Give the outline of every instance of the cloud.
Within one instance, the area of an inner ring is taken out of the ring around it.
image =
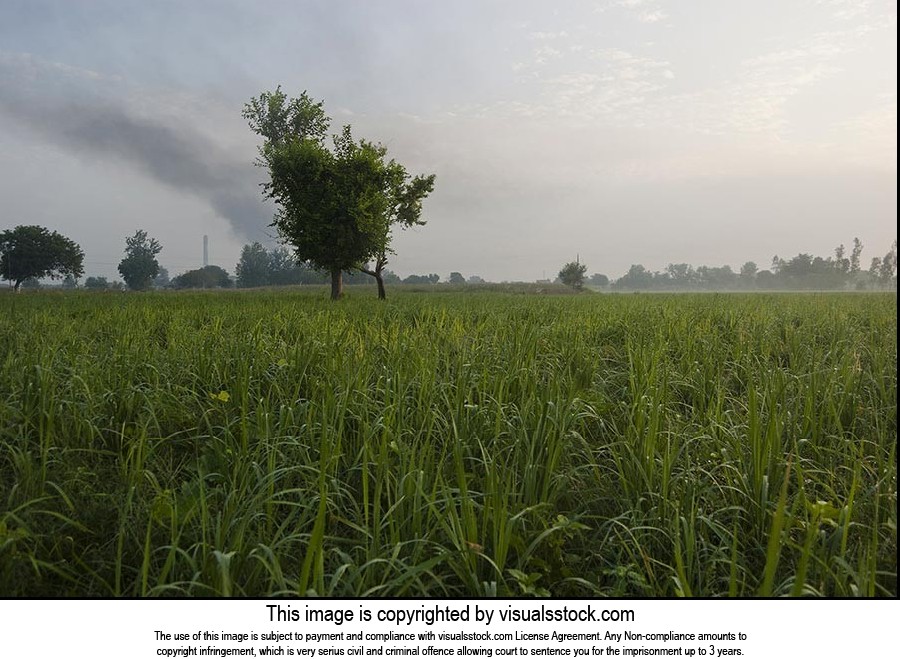
[[[646,11],[642,12],[638,17],[641,22],[648,23],[654,23],[663,20],[668,17],[664,11],[656,9],[658,10]]]
[[[258,233],[262,218],[272,216],[258,188],[260,173],[252,164],[252,152],[242,159],[226,151],[193,124],[194,119],[173,108],[174,116],[150,116],[142,112],[136,99],[126,96],[131,91],[117,79],[105,77],[96,72],[44,61],[27,55],[1,55],[0,60],[0,112],[56,145],[83,157],[100,156],[116,158],[171,189],[203,199],[241,235],[249,237]]]
[[[662,10],[659,0],[613,0],[611,3],[598,6],[597,11],[603,12],[609,9],[620,10],[643,23],[655,23],[668,18],[668,14]]]
[[[537,31],[529,33],[529,38],[533,40],[545,41],[548,40],[554,40],[569,37],[568,32],[564,30],[552,32],[554,31],[545,32]]]
[[[838,20],[851,20],[868,14],[871,4],[870,0],[819,0],[817,4],[833,7],[832,16]]]
[[[545,64],[548,60],[560,58],[562,54],[562,52],[550,46],[542,46],[534,51],[535,63],[540,65]]]

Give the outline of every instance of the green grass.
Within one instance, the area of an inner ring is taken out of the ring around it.
[[[400,293],[383,304],[363,293],[333,304],[320,291],[138,294],[44,293],[0,296],[0,596],[251,596],[312,594],[330,596],[897,596],[896,403],[897,311],[895,294],[532,296],[498,292]]]

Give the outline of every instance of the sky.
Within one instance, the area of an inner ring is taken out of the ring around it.
[[[424,203],[425,226],[397,232],[389,268],[401,275],[458,272],[495,281],[530,281],[554,277],[564,263],[578,258],[592,272],[620,278],[633,263],[661,271],[670,263],[768,267],[775,254],[785,259],[802,252],[824,256],[860,237],[864,263],[887,252],[897,234],[897,3],[885,0],[457,0],[451,3],[409,0],[179,1],[0,0],[0,229],[39,223],[78,241],[85,253],[85,274],[116,278],[126,237],[143,228],[164,245],[159,260],[172,276],[202,265],[202,236],[209,235],[209,261],[233,273],[243,244],[257,240],[274,246],[273,208],[261,195],[266,171],[253,165],[259,140],[240,115],[246,101],[280,85],[284,93],[322,100],[335,128],[350,123],[355,135],[380,143],[413,174],[436,174],[435,190]]]

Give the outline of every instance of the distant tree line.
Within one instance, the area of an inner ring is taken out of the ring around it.
[[[240,259],[235,268],[235,281],[237,286],[241,288],[300,285],[320,285],[328,283],[332,277],[329,270],[315,267],[308,262],[298,261],[286,247],[277,247],[268,249],[258,242],[254,242],[243,247]],[[375,280],[356,269],[343,273],[343,285],[375,284]],[[390,270],[383,270],[382,277],[386,283],[400,283],[400,278]]]
[[[556,281],[579,290],[587,284],[594,289],[666,291],[738,290],[897,290],[897,242],[882,256],[872,258],[867,269],[862,268],[863,243],[856,237],[848,254],[844,244],[836,247],[832,256],[823,257],[802,253],[787,260],[775,255],[769,269],[760,270],[756,263],[748,261],[736,272],[728,265],[695,267],[686,263],[669,264],[662,272],[651,271],[640,264],[632,265],[626,274],[614,281],[599,272],[586,279],[587,267],[577,261],[565,264]],[[163,247],[145,231],[140,230],[126,239],[125,256],[117,267],[125,283],[98,276],[88,276],[83,287],[93,290],[146,290],[152,288],[245,288],[296,285],[323,285],[334,279],[331,271],[296,259],[293,253],[284,247],[266,248],[258,241],[244,246],[233,278],[220,266],[210,265],[183,273],[171,279],[156,258]],[[83,253],[80,247],[68,238],[39,226],[20,226],[0,232],[0,276],[18,289],[40,288],[40,278],[62,279],[61,288],[75,289],[83,272]],[[402,279],[390,270],[384,269],[379,273],[384,284],[435,285],[442,281],[438,274],[412,274]],[[374,284],[364,264],[343,272],[343,284]],[[467,278],[454,270],[445,281],[451,285],[484,284],[485,280],[475,274]]]
[[[328,269],[316,267],[309,262],[298,261],[286,247],[267,248],[257,241],[243,246],[240,259],[235,268],[237,287],[244,288],[295,285],[321,285],[329,283],[331,279],[331,273]],[[426,275],[412,274],[403,279],[389,269],[383,269],[380,274],[385,284],[438,284],[441,279],[440,275],[432,273]],[[366,271],[367,267],[348,269],[342,273],[343,285],[370,285],[376,283]],[[451,272],[447,282],[454,284],[466,284],[466,279],[458,272]],[[470,283],[482,280],[478,277],[470,278]]]
[[[736,272],[728,265],[715,267],[705,266],[694,267],[686,263],[670,264],[661,272],[651,271],[639,264],[632,265],[626,274],[612,283],[610,288],[617,291],[638,290],[676,291],[705,290],[844,290],[897,289],[897,244],[895,240],[886,255],[872,259],[868,269],[864,270],[861,263],[862,243],[856,238],[849,256],[843,244],[835,248],[833,256],[823,257],[802,253],[787,260],[776,256],[772,260],[770,269],[760,270],[755,262],[748,261]]]

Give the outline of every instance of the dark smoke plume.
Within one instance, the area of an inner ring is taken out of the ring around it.
[[[157,181],[171,188],[206,200],[215,211],[230,222],[237,234],[254,239],[270,222],[272,207],[264,201],[259,185],[265,173],[253,165],[254,153],[249,153],[245,162],[238,161],[185,121],[173,126],[151,117],[138,115],[113,95],[98,87],[96,79],[82,71],[39,62],[27,56],[0,57],[0,114],[77,154],[112,157],[128,163]]]

